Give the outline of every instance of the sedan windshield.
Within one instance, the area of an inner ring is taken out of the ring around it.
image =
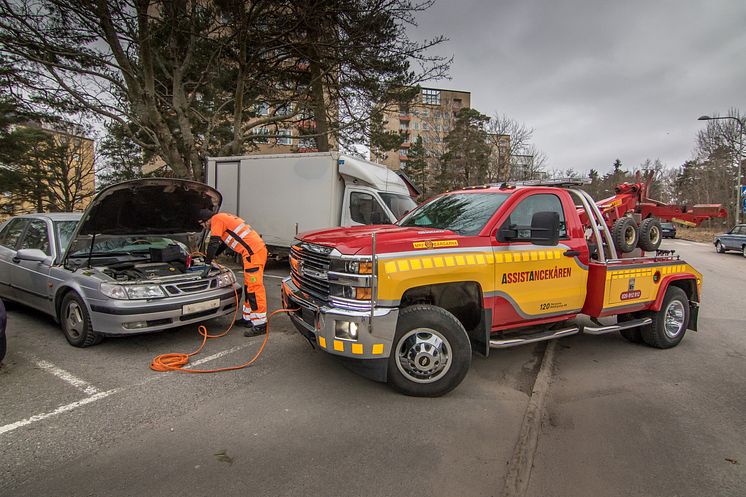
[[[78,223],[77,221],[58,221],[54,222],[60,253],[64,254],[67,248],[70,241],[72,235]]]
[[[416,227],[449,230],[462,235],[470,236],[477,235],[507,198],[509,194],[495,193],[457,193],[438,197],[421,206],[401,220],[398,225],[404,227]]]
[[[189,253],[187,245],[177,240],[159,236],[138,235],[140,236],[120,236],[102,235],[95,238],[91,247],[92,238],[88,236],[77,238],[71,248],[70,257],[86,257],[91,256],[96,257],[119,256],[131,256],[137,254],[149,254],[151,249],[163,249],[170,245],[175,244],[179,245],[185,254]]]

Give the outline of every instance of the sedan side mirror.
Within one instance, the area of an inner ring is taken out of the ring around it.
[[[50,257],[42,251],[38,249],[21,249],[16,252],[14,259],[36,262],[44,262],[50,259]]]

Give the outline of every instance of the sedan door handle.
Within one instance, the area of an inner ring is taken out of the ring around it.
[[[567,257],[575,257],[580,255],[580,251],[576,250],[568,250],[564,252],[563,255]]]

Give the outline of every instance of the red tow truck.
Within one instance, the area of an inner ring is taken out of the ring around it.
[[[322,350],[347,362],[364,375],[379,381],[386,381],[405,395],[440,396],[455,388],[467,374],[474,350],[487,357],[491,348],[504,348],[582,333],[595,335],[619,331],[628,340],[663,349],[674,347],[683,339],[687,329],[696,330],[702,278],[693,267],[669,251],[625,253],[618,251],[612,231],[615,215],[634,220],[635,212],[644,220],[647,211],[603,201],[597,205],[581,187],[583,183],[572,180],[530,184],[472,187],[439,195],[416,208],[396,224],[322,230],[300,234],[290,251],[291,274],[281,283],[284,306],[297,309],[290,316],[298,331]],[[593,325],[583,326],[575,319],[582,314],[590,317]]]

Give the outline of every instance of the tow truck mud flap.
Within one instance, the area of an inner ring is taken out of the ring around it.
[[[467,332],[472,344],[472,350],[485,357],[489,357],[492,317],[492,312],[488,309],[483,309],[481,319],[477,327]]]
[[[694,331],[697,331],[698,321],[699,303],[697,302],[690,301],[690,311],[689,320],[688,324],[687,329]]]
[[[387,381],[388,358],[382,359],[367,359],[363,360],[336,355],[332,356],[342,363],[344,367],[359,375],[374,381],[386,383]]]

